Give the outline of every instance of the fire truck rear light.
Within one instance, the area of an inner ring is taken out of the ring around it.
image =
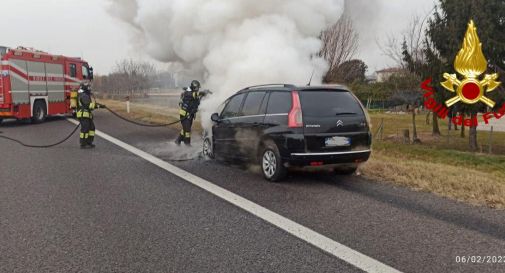
[[[324,165],[324,162],[312,162],[311,161],[310,166],[317,167],[315,166],[320,166]]]
[[[291,128],[302,128],[303,126],[303,118],[302,111],[299,94],[297,91],[292,91],[292,107],[289,113],[288,118],[288,127]]]

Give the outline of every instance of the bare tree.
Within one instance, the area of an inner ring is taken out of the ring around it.
[[[106,76],[100,76],[99,79],[95,80],[95,86],[97,89],[110,94],[118,94],[139,95],[146,92],[147,90],[151,88],[156,79],[158,73],[155,67],[152,63],[140,61],[136,61],[131,59],[125,59],[116,63],[116,64],[111,73]]]
[[[324,82],[330,82],[340,65],[352,59],[356,53],[359,43],[359,37],[353,26],[352,20],[344,14],[336,23],[325,30],[321,34],[322,48],[319,54],[319,56],[324,58],[329,64],[329,69],[327,74],[324,79]]]
[[[422,48],[426,37],[425,32],[428,15],[423,18],[418,16],[414,16],[411,22],[405,30],[400,35],[400,37],[394,34],[391,34],[386,37],[386,41],[376,41],[383,54],[394,62],[396,66],[403,68],[407,68],[404,52],[406,50],[411,56],[413,63],[422,64],[426,62],[426,58]]]

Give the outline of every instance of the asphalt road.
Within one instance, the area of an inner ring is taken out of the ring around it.
[[[3,155],[0,165],[0,272],[361,272],[357,268],[338,259],[235,206],[100,138],[95,150],[79,150],[77,135],[72,140],[52,149],[44,150],[27,149],[0,139],[0,149]],[[456,262],[456,256],[505,256],[505,212],[485,208],[473,207],[428,194],[371,182],[359,177],[338,177],[328,174],[293,173],[283,184],[266,183],[258,172],[251,168],[204,160],[172,161],[193,158],[197,151],[174,147],[171,143],[178,130],[164,128],[156,129],[135,127],[104,113],[96,113],[96,123],[99,130],[152,154],[372,258],[404,272],[505,272],[505,260],[500,264],[462,264]],[[74,125],[63,119],[55,119],[42,125],[22,125],[10,122],[0,127],[3,134],[36,144],[47,144],[71,131]]]

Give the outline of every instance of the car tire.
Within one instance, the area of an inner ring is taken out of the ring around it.
[[[353,175],[356,171],[358,167],[359,166],[346,166],[348,167],[337,168],[334,170],[337,175],[344,175],[348,176]]]
[[[205,137],[203,142],[202,153],[205,159],[214,159],[215,157],[213,149],[213,147],[211,139],[209,137]]]
[[[44,122],[47,116],[47,108],[45,103],[46,102],[38,100],[40,101],[36,101],[33,107],[33,117],[31,118],[32,122],[33,123],[38,124]]]
[[[263,145],[260,155],[260,164],[262,172],[266,180],[273,182],[277,182],[282,180],[287,175],[287,170],[284,166],[277,146],[274,142],[270,141],[266,141]]]

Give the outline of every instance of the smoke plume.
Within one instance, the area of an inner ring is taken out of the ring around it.
[[[318,38],[321,31],[331,24],[337,21],[343,11],[344,5],[343,0],[176,0],[169,1],[153,0],[110,0],[110,13],[129,25],[133,35],[133,45],[158,61],[183,66],[185,70],[191,72],[191,76],[204,82],[204,87],[212,90],[214,94],[203,106],[207,112],[214,111],[218,104],[239,89],[249,85],[280,82],[285,83],[306,84],[314,70],[314,82],[320,81],[327,68],[325,61],[317,56],[321,44]]]

